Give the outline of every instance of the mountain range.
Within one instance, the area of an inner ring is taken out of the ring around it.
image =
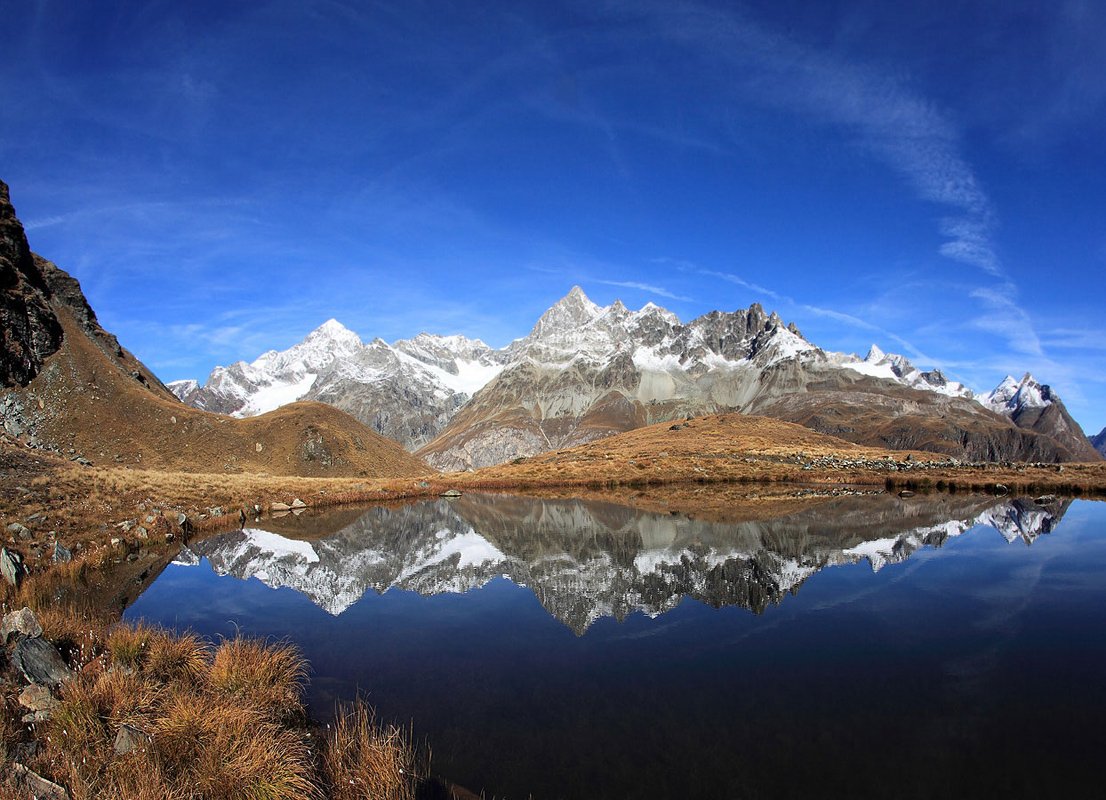
[[[339,514],[337,527],[310,518],[266,520],[256,527],[205,538],[181,553],[180,564],[196,565],[205,557],[218,574],[257,579],[273,588],[290,586],[332,615],[341,614],[369,590],[380,593],[394,586],[426,595],[466,592],[500,576],[529,587],[550,613],[579,635],[602,616],[622,618],[635,611],[655,616],[675,607],[685,595],[716,607],[734,605],[759,613],[799,589],[805,580],[824,568],[867,560],[874,570],[903,561],[923,546],[938,546],[980,524],[998,530],[1007,541],[1030,543],[1051,530],[1067,510],[1067,503],[1045,508],[1026,500],[997,501],[979,496],[942,496],[914,504],[886,495],[827,499],[796,513],[732,523],[643,511],[607,502],[544,499],[468,494],[453,501],[434,500],[396,508],[378,507],[355,515]]]
[[[713,311],[687,323],[652,303],[634,312],[619,302],[601,308],[576,287],[542,315],[528,335],[496,350],[478,339],[425,333],[390,344],[378,338],[368,343],[332,319],[292,348],[214,370],[206,382],[180,381],[168,385],[183,401],[199,408],[244,417],[299,399],[320,400],[348,412],[379,433],[396,440],[439,469],[455,470],[481,467],[570,446],[656,422],[725,411],[765,415],[797,423],[857,443],[896,449],[922,449],[971,460],[1067,461],[1101,459],[1054,392],[1027,373],[1020,381],[1010,376],[992,391],[979,395],[935,370],[921,371],[901,355],[887,354],[874,345],[865,357],[828,351],[809,342],[796,327],[758,305],[732,312]]]

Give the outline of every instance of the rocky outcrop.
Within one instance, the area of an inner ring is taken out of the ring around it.
[[[19,385],[24,387],[39,371],[44,361],[58,349],[62,340],[62,329],[49,303],[52,292],[40,267],[33,256],[10,199],[8,186],[0,180],[0,387]]]

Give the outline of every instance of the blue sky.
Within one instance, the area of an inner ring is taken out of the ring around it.
[[[0,0],[0,168],[34,249],[77,276],[104,324],[165,380],[205,376],[212,366],[290,346],[331,316],[367,338],[392,340],[425,331],[480,336],[495,346],[525,334],[543,310],[578,283],[596,302],[659,303],[684,318],[763,303],[822,347],[864,353],[872,341],[983,389],[1028,370],[1054,387],[1090,433],[1106,426],[1106,330],[1102,287],[1106,253],[1106,5],[1092,0],[1045,2],[651,2],[507,3],[209,2],[82,3]]]

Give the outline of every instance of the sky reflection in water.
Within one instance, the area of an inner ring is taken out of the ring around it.
[[[764,521],[721,524],[602,503],[468,496],[323,519],[273,521],[194,543],[129,609],[126,616],[219,637],[242,633],[295,640],[313,665],[309,700],[318,715],[361,692],[388,718],[410,723],[433,747],[435,769],[470,788],[509,797],[887,796],[1054,794],[1097,786],[1094,765],[1106,739],[1099,724],[1106,704],[1106,506],[1083,502],[1050,507],[971,496],[937,496],[904,502],[889,496],[826,499],[801,512]]]

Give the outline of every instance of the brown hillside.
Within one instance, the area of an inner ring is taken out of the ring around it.
[[[933,454],[897,452],[858,445],[777,419],[730,413],[672,422],[663,422],[594,441],[569,449],[549,452],[469,473],[473,482],[493,480],[556,483],[586,481],[610,482],[643,481],[663,482],[680,479],[740,477],[744,480],[759,478],[776,480],[781,470],[792,474],[799,463],[824,457],[862,461],[932,458]]]
[[[213,473],[264,472],[276,475],[395,477],[425,474],[434,471],[401,448],[335,408],[319,403],[296,403],[258,417],[239,420],[186,407],[173,397],[125,350],[113,358],[86,333],[69,308],[55,303],[55,311],[65,333],[62,348],[48,359],[39,375],[20,394],[23,399],[25,421],[41,443],[55,446],[64,454],[80,455],[96,464],[120,464],[139,468]]]

